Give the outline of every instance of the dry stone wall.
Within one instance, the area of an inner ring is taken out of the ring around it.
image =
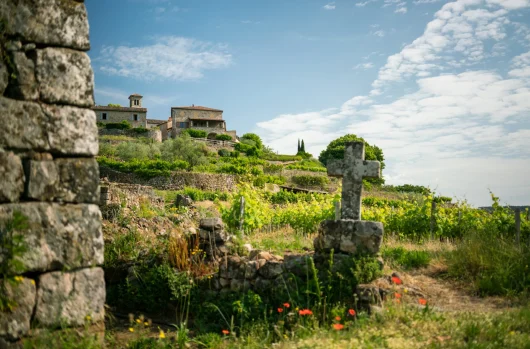
[[[89,317],[92,323],[102,323],[104,316],[105,288],[103,270],[99,267],[103,262],[103,242],[99,201],[99,167],[94,158],[98,151],[98,137],[95,112],[90,109],[93,105],[93,73],[87,51],[90,47],[86,8],[82,0],[1,0],[0,6],[0,110],[3,118],[0,135],[0,347],[16,346],[20,340],[37,328],[84,325]],[[13,219],[21,214],[26,222],[11,229]]]

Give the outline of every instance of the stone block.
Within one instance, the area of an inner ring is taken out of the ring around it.
[[[0,109],[3,113],[3,124],[0,128],[0,147],[25,150],[48,151],[61,154],[82,155],[95,156],[98,151],[98,139],[95,113],[91,110],[67,106],[47,105],[11,99],[0,96]]]
[[[11,54],[11,59],[13,63],[14,70],[13,73],[15,77],[11,82],[7,89],[6,96],[17,99],[30,100],[37,100],[39,97],[39,93],[37,83],[35,77],[35,64],[32,59],[28,58],[24,52],[16,51]]]
[[[24,190],[24,185],[25,177],[21,159],[12,152],[0,152],[0,202],[16,202],[19,200],[20,196]]]
[[[204,218],[200,220],[200,222],[199,227],[204,230],[212,232],[212,231],[216,231],[223,230],[224,228],[224,224],[221,218],[216,217],[214,218]]]
[[[0,336],[8,339],[9,340],[15,340],[27,334],[30,329],[30,323],[36,299],[36,288],[34,280],[26,278],[22,278],[22,280],[4,281],[0,279],[0,283],[5,282],[6,290],[5,297],[14,303],[11,311],[5,312],[0,312]]]
[[[25,203],[0,205],[0,223],[5,222],[17,211],[27,218],[27,228],[22,231],[15,231],[13,236],[21,236],[26,250],[19,258],[22,265],[22,273],[29,272],[71,269],[102,264],[104,243],[101,228],[101,216],[98,205],[89,204],[65,205],[50,203],[29,202]],[[5,259],[5,252],[0,251],[0,264]]]
[[[277,277],[282,274],[283,270],[283,266],[282,265],[283,263],[276,261],[268,261],[267,263],[260,268],[259,267],[258,273],[264,278],[269,279],[273,279]]]
[[[42,110],[49,121],[48,130],[49,149],[54,152],[62,154],[83,155],[96,156],[99,150],[98,137],[98,132],[96,122],[96,115],[93,110],[68,106],[50,105],[46,105],[42,104]]]
[[[104,320],[105,287],[104,274],[102,268],[89,268],[71,272],[53,272],[40,275],[39,278],[37,294],[37,301],[34,318],[38,326],[45,326],[47,327],[65,325],[70,326],[79,326],[84,324],[87,316],[91,317],[92,322],[99,322]]]
[[[308,275],[309,268],[308,267],[308,263],[307,259],[310,258],[308,255],[296,255],[285,255],[284,260],[283,267],[286,272],[291,273],[298,276],[304,277]]]
[[[60,159],[45,161],[28,161],[28,188],[27,197],[41,201],[56,201],[76,203],[99,203],[99,167],[96,160],[92,158],[58,158]]]
[[[9,75],[7,67],[4,61],[0,59],[0,95],[3,95],[8,85],[9,81]],[[4,53],[3,49],[0,44],[0,57],[3,57]]]
[[[382,241],[384,228],[382,223],[378,222],[351,220],[344,219],[342,220],[327,220],[321,223],[319,231],[319,235],[315,238],[314,245],[316,251],[324,251],[328,252],[332,249],[336,252],[342,252],[351,254],[364,253],[368,253],[374,255],[378,254]]]
[[[19,35],[27,42],[31,42],[56,46],[70,47],[82,50],[90,50],[89,35],[89,27],[85,5],[82,1],[62,0],[4,0],[0,2],[0,20],[6,24],[5,30],[7,34],[15,35]]]
[[[63,48],[46,48],[44,49],[37,49],[36,68],[36,76],[40,93],[40,98],[43,102],[53,104],[67,104],[84,107],[90,107],[94,105],[93,93],[94,85],[93,73],[90,62],[90,59],[86,53]]]

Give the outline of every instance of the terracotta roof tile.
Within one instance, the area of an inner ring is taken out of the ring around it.
[[[100,106],[96,106],[92,107],[93,110],[104,111],[122,111],[141,112],[147,112],[147,108],[140,108],[120,107]]]
[[[172,107],[172,109],[181,109],[196,110],[213,111],[222,112],[222,110],[211,108],[200,106],[183,106],[179,107]]]

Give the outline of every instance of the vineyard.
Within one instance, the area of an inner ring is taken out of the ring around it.
[[[514,212],[509,208],[501,206],[499,199],[492,194],[492,212],[474,208],[464,201],[453,203],[438,203],[433,213],[433,201],[441,202],[432,195],[419,195],[400,200],[392,200],[369,197],[363,199],[362,219],[382,222],[385,227],[385,234],[401,239],[421,242],[432,237],[440,239],[458,239],[476,231],[487,231],[491,237],[514,238],[516,233]],[[244,196],[245,202],[244,215],[242,221],[244,233],[250,234],[265,227],[289,226],[296,232],[302,234],[315,234],[321,221],[327,219],[335,219],[334,201],[340,201],[340,195],[281,192],[273,194],[243,183],[237,193],[232,195],[230,208],[219,207],[224,220],[232,230],[237,230],[241,221],[240,213],[241,209],[240,198]],[[521,212],[521,240],[527,240],[530,236],[530,223],[528,210]]]

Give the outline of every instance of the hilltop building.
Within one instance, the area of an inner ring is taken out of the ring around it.
[[[134,127],[148,127],[147,120],[147,109],[142,107],[142,96],[138,94],[133,94],[129,96],[129,107],[113,106],[96,106],[92,108],[96,113],[97,121],[103,123],[118,123],[123,121],[127,121]]]
[[[227,130],[222,110],[199,106],[191,105],[193,106],[173,107],[171,109],[171,114],[167,124],[162,124],[161,127],[163,138],[164,140],[164,130],[165,128],[166,138],[170,136],[174,138],[186,129],[194,129],[206,131],[208,139],[215,139],[216,136],[220,134],[225,134],[230,135],[235,141],[237,137],[235,130]]]

